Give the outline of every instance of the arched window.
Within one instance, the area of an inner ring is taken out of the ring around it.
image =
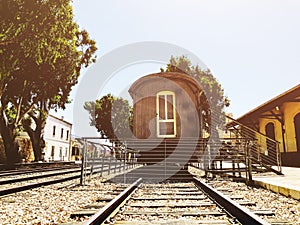
[[[297,151],[300,151],[300,113],[298,113],[294,118],[294,120],[295,134],[297,149]]]
[[[274,140],[275,138],[275,133],[274,124],[271,122],[270,122],[266,125],[265,129],[266,133],[266,136]]]
[[[158,93],[157,92],[156,101],[157,122],[157,137],[176,137],[176,119],[175,98],[175,93],[170,91],[162,91]]]

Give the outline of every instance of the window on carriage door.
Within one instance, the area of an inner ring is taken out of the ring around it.
[[[170,91],[164,91],[157,93],[156,102],[157,122],[157,137],[176,137],[176,119],[175,98],[175,93]]]

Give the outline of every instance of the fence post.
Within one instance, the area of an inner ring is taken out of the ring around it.
[[[126,169],[126,151],[124,149],[124,172]]]
[[[108,176],[110,174],[111,168],[111,163],[112,159],[111,161],[112,156],[110,152],[109,160],[108,169]]]
[[[117,158],[117,154],[115,157],[115,161],[114,159],[115,163],[115,168],[114,173],[118,172],[117,171],[117,168],[119,163]],[[119,168],[119,172],[121,170],[120,166]]]
[[[106,155],[106,148],[104,148],[104,153],[102,153],[101,158],[102,156],[101,161],[102,161],[101,166],[101,172],[100,176],[102,177],[103,176],[104,164],[104,159]]]
[[[96,156],[97,146],[94,144],[92,144],[93,148],[92,147],[93,151],[93,156],[91,164],[91,171],[90,176],[92,176],[94,171],[94,166],[96,163],[95,162]]]
[[[84,138],[83,143],[84,143],[82,151],[82,159],[81,170],[80,185],[84,185],[85,183],[85,173],[86,167],[85,169],[86,164],[85,166],[86,156],[86,141]]]
[[[133,167],[134,169],[137,165],[136,153],[134,151],[133,155],[134,153],[133,158]]]

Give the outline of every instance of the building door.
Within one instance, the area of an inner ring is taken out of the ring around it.
[[[176,119],[175,98],[175,93],[170,91],[162,91],[157,94],[156,102],[157,122],[157,137],[176,137]]]
[[[275,131],[274,124],[270,122],[270,123],[267,124],[265,128],[266,134],[267,137],[271,139],[267,139],[266,144],[267,142],[267,151],[269,156],[272,161],[275,160],[276,160],[276,143],[272,140],[275,140]]]
[[[294,118],[295,134],[296,141],[297,151],[300,152],[300,113],[298,113]]]

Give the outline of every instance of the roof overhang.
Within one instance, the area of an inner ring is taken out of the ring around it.
[[[253,121],[260,117],[263,113],[269,112],[275,109],[280,109],[280,107],[284,104],[282,103],[291,102],[300,102],[300,84],[298,84],[298,85],[281,94],[261,105],[245,114],[237,119],[236,120],[244,124],[248,123],[249,121]]]

